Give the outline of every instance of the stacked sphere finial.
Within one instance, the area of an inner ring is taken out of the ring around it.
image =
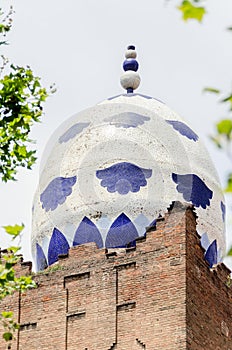
[[[127,50],[125,54],[126,59],[123,63],[123,68],[125,72],[121,77],[120,81],[123,88],[127,90],[127,93],[133,93],[133,91],[139,87],[140,83],[140,77],[137,71],[139,67],[139,64],[137,60],[136,61],[137,54],[135,50],[135,46],[131,45],[127,47]]]

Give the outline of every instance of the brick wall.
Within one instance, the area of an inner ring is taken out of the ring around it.
[[[146,238],[137,241],[136,248],[110,250],[98,249],[92,243],[72,248],[69,252],[69,256],[62,256],[59,261],[42,273],[35,276],[38,288],[21,295],[17,294],[3,301],[1,308],[14,310],[21,327],[11,347],[12,350],[127,350],[145,349],[150,350],[215,349],[232,350],[232,329],[231,322],[232,310],[231,301],[232,293],[227,283],[229,271],[223,264],[210,270],[204,259],[204,252],[199,243],[199,238],[196,232],[196,218],[192,208],[175,202],[164,217],[158,220],[156,229],[151,229]],[[1,341],[0,350],[6,349],[6,344]],[[23,264],[24,272],[27,265]]]

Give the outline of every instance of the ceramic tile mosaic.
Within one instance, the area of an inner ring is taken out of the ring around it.
[[[164,104],[155,99],[129,92],[109,99],[72,117],[59,127],[52,137],[46,150],[38,188],[33,204],[32,245],[33,256],[37,262],[38,269],[42,269],[48,264],[54,263],[60,254],[65,254],[70,246],[93,241],[99,248],[124,247],[137,238],[144,235],[149,224],[165,212],[173,201],[187,201],[196,207],[198,233],[203,237],[202,241],[207,252],[205,256],[211,266],[221,259],[225,251],[224,223],[225,203],[218,176],[206,149],[190,126]]]

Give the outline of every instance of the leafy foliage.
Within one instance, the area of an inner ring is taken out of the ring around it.
[[[48,90],[42,86],[40,78],[34,75],[30,67],[20,67],[14,64],[9,64],[7,59],[2,55],[2,65],[0,68],[0,180],[6,182],[10,180],[14,180],[18,169],[24,167],[30,169],[36,160],[35,151],[32,147],[33,141],[29,138],[29,134],[33,125],[39,121],[43,111],[43,105],[49,94],[53,92],[52,87]],[[15,265],[20,262],[21,257],[17,254],[20,248],[17,246],[12,246],[4,252],[0,252],[0,301],[7,296],[17,291],[23,292],[36,286],[31,276],[18,276],[15,271]],[[13,313],[8,311],[2,311],[0,314],[0,321],[4,328],[3,339],[9,343],[14,337],[14,333],[20,326],[15,322]],[[0,45],[7,45],[6,34],[11,30],[13,9],[11,8],[5,17],[0,8]],[[24,227],[24,224],[11,226],[4,226],[5,232],[11,236],[13,240],[20,235]]]
[[[12,19],[13,9],[11,6],[10,9],[6,16],[5,14],[4,16],[4,11],[3,13],[0,7],[0,35],[2,35],[2,37],[5,37],[8,32],[10,31],[12,23]],[[4,39],[3,41],[0,41],[0,45],[3,45],[7,43]]]
[[[203,6],[199,6],[199,0],[184,0],[178,8],[182,13],[182,16],[183,20],[187,21],[191,19],[197,20],[197,21],[201,22],[206,12],[205,8]]]
[[[36,161],[35,150],[32,146],[33,142],[29,137],[32,126],[39,121],[43,111],[43,105],[50,93],[54,92],[53,86],[48,90],[42,86],[40,78],[34,75],[30,67],[20,67],[13,64],[9,64],[7,59],[2,56],[3,62],[0,78],[0,166],[0,177],[5,183],[9,180],[15,180],[15,176],[19,167],[27,167],[29,170]],[[14,11],[11,9],[7,15],[2,20],[0,24],[0,37],[5,38],[6,33],[10,30],[12,22],[11,16]],[[6,40],[1,40],[0,44],[6,44]],[[8,74],[3,74],[7,68]],[[2,11],[0,13],[3,17]]]
[[[232,163],[232,119],[231,115],[232,109],[232,93],[228,93],[224,96],[222,96],[222,94],[220,90],[213,88],[205,88],[204,91],[216,94],[220,96],[219,102],[224,104],[228,104],[228,117],[226,118],[221,119],[217,122],[215,127],[216,131],[215,135],[211,136],[211,139],[219,149],[223,150],[228,157],[228,158]],[[232,193],[232,174],[230,173],[227,177],[227,186],[226,184],[225,192],[230,193]]]
[[[29,138],[29,133],[34,122],[38,122],[42,112],[42,103],[46,100],[48,93],[45,88],[41,87],[40,79],[34,76],[30,68],[17,67],[11,64],[11,72],[0,79],[0,141],[1,145],[0,152],[0,175],[3,181],[14,180],[17,169],[21,166],[29,168],[30,170],[36,159],[35,154],[35,149],[31,150],[29,146],[32,142]]]
[[[13,332],[18,329],[19,329],[19,325],[15,322],[13,316],[13,312],[9,312],[1,312],[0,316],[0,320],[2,323],[4,328],[3,339],[8,342],[12,340],[13,338]]]
[[[17,225],[11,226],[12,225],[4,226],[3,227],[8,234],[14,236],[14,238],[18,236],[20,234],[24,227],[24,224],[19,225],[15,224]]]
[[[35,288],[36,286],[35,282],[32,280],[31,276],[17,276],[14,268],[16,264],[20,262],[20,256],[16,255],[20,248],[12,246],[5,251],[0,257],[0,301],[7,296],[12,294],[16,291],[20,291],[23,292],[30,288]],[[20,327],[14,319],[13,312],[3,311],[0,314],[0,321],[4,328],[4,332],[2,336],[4,340],[8,342],[12,340],[14,336],[14,332]],[[6,233],[13,235],[13,239],[19,236],[23,229],[25,225],[17,225],[13,226],[5,226]]]
[[[231,114],[232,110],[232,92],[225,94],[225,96],[220,98],[219,102],[229,104],[228,116],[219,120],[216,125],[216,130],[215,135],[211,136],[211,139],[215,144],[218,148],[225,152],[229,160],[232,164],[232,118]],[[206,11],[203,5],[203,0],[184,0],[178,8],[182,12],[183,18],[186,21],[190,19],[194,19],[201,22],[206,12]],[[232,193],[232,173],[227,174],[227,184],[225,190],[226,193]],[[207,87],[202,91],[220,95],[222,94],[218,88]],[[232,256],[232,246],[226,255]],[[232,31],[232,26],[227,28],[228,31]],[[229,275],[229,285],[231,285],[231,279]]]

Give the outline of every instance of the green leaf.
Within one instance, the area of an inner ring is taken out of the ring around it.
[[[216,136],[210,136],[210,139],[214,142],[216,146],[220,149],[222,148],[220,137]]]
[[[19,146],[17,150],[18,150],[19,155],[20,155],[25,158],[27,155],[27,153],[26,146]]]
[[[220,94],[220,90],[219,90],[215,88],[209,87],[207,87],[203,89],[203,92],[207,92],[216,94]]]
[[[12,318],[13,316],[13,312],[9,311],[10,312],[4,311],[2,312],[1,313],[2,317],[7,318]]]
[[[3,332],[3,337],[5,341],[11,341],[13,338],[13,334],[10,332],[5,332],[4,334]]]
[[[229,95],[220,102],[224,103],[229,102],[231,106],[230,105],[230,110],[232,110],[232,94]]]
[[[231,172],[228,176],[227,181],[227,186],[225,190],[226,193],[231,193],[232,191],[232,174]]]
[[[19,167],[27,167],[29,170],[36,161],[35,150],[29,146],[34,142],[29,138],[29,134],[34,123],[39,122],[43,111],[43,105],[48,96],[54,91],[48,91],[43,87],[41,86],[40,79],[33,74],[32,70],[28,67],[18,67],[12,64],[10,64],[9,74],[0,79],[0,145],[0,177],[5,183],[9,180],[15,180],[15,175]]]
[[[14,246],[10,246],[8,249],[8,251],[13,253],[14,254],[15,254],[22,248]]]
[[[228,252],[227,255],[228,256],[232,256],[232,247],[231,247]]]
[[[232,27],[228,27],[227,30],[232,31]]]
[[[232,120],[228,119],[223,119],[225,120],[222,120],[216,124],[217,130],[219,134],[225,135],[229,138],[231,134],[232,130]]]
[[[193,4],[188,0],[184,0],[180,6],[178,8],[182,13],[182,19],[186,21],[190,19],[194,19],[200,22],[201,22],[206,12],[205,8]]]
[[[3,226],[4,230],[5,228],[6,233],[9,233],[7,234],[12,235],[16,237],[21,233],[24,228],[24,224],[20,225],[17,225],[17,224],[13,226],[8,225],[10,226]]]

